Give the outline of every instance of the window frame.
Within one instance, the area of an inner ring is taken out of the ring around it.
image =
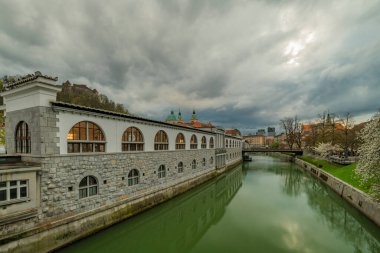
[[[132,126],[126,129],[123,133],[122,138],[121,150],[124,152],[133,152],[144,151],[144,146],[145,142],[144,141],[144,137],[140,129],[136,127]],[[139,138],[136,138],[139,140],[133,140],[133,136],[134,138],[136,133]]]
[[[97,124],[93,122],[89,121],[79,121],[75,125],[71,127],[67,135],[67,153],[102,153],[106,152],[106,140],[104,132],[101,127]],[[98,134],[100,140],[94,139],[96,134]],[[79,139],[76,139],[75,135],[79,135]],[[83,134],[86,138],[80,138]],[[93,139],[90,139],[91,133]],[[91,123],[92,127],[88,127]],[[86,126],[82,126],[83,123]]]
[[[99,181],[95,176],[91,175],[86,175],[88,176],[83,177],[79,183],[78,188],[79,199],[83,199],[92,197],[98,195],[99,195]],[[96,183],[94,184],[90,184],[90,178],[92,178],[94,179]],[[83,180],[86,180],[86,185],[81,186],[81,184]],[[94,195],[93,193],[93,189],[95,189],[96,193]],[[82,194],[82,192],[85,192],[85,194]],[[91,196],[90,194],[91,191]],[[85,196],[82,195],[87,195]]]
[[[162,164],[162,165],[159,166],[157,174],[158,174],[158,177],[159,179],[167,177],[166,176],[166,166]]]
[[[176,150],[182,150],[186,149],[186,140],[184,134],[180,133],[178,133],[176,137]],[[184,142],[181,142],[182,141]]]
[[[210,149],[214,148],[214,138],[212,137],[210,137],[209,143],[209,147]]]
[[[128,186],[132,186],[137,185],[140,183],[140,174],[139,170],[135,169],[131,169],[128,174],[127,177],[128,183],[127,181]]]
[[[154,150],[156,151],[165,150],[169,150],[169,138],[166,132],[162,130],[159,130],[156,134],[154,138]],[[165,140],[166,137],[166,142]]]
[[[184,166],[182,161],[178,163],[177,169],[178,173],[183,173],[184,171]]]
[[[16,125],[15,136],[15,152],[18,153],[31,153],[31,136],[29,126],[25,121],[21,121]]]
[[[191,164],[191,166],[193,170],[197,168],[197,164],[195,159],[194,159]]]
[[[191,137],[190,142],[190,149],[198,149],[198,146],[197,137],[194,133]]]
[[[207,140],[205,136],[204,135],[201,139],[201,149],[206,149],[207,147]]]
[[[0,200],[0,206],[11,204],[16,202],[20,202],[27,201],[30,199],[29,183],[29,179],[16,179],[18,180],[14,180],[0,181],[0,193],[2,192],[5,194],[5,198]],[[15,192],[16,196],[12,198],[12,192]],[[25,196],[21,196],[24,195],[21,189],[25,189]],[[15,182],[15,184],[11,186],[11,182]],[[2,194],[0,194],[0,196],[2,196]]]

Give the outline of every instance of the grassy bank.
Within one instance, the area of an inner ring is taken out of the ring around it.
[[[359,176],[355,174],[355,170],[358,163],[354,163],[349,165],[340,165],[328,162],[329,161],[317,159],[309,156],[302,156],[298,158],[316,166],[347,183],[360,190],[367,193],[369,192],[370,185],[369,184],[365,185],[361,185]]]

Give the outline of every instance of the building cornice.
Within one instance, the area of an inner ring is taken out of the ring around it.
[[[138,123],[154,125],[163,126],[168,127],[173,129],[177,129],[195,132],[208,134],[215,135],[215,132],[204,130],[194,128],[186,126],[182,126],[168,123],[161,121],[145,118],[138,116],[130,114],[119,113],[106,110],[77,105],[61,102],[51,102],[52,108],[59,111],[65,111],[80,114],[86,114],[94,116],[103,117],[107,117],[112,119],[121,120],[129,120]]]

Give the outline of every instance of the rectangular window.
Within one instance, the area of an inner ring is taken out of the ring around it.
[[[76,153],[80,152],[80,143],[68,143],[67,146],[68,144],[67,148],[68,146],[68,153]]]
[[[4,201],[7,200],[7,195],[6,197],[7,193],[6,195],[6,190],[0,190],[0,201]]]
[[[92,186],[94,187],[89,187],[89,196],[97,195],[97,186]]]
[[[95,152],[105,152],[105,144],[103,143],[96,143],[95,146]]]
[[[82,143],[82,152],[93,152],[93,144],[91,143]]]
[[[28,196],[28,181],[26,180],[13,180],[11,181],[4,181],[0,182],[0,202],[3,201],[7,201],[20,199],[27,198]]]
[[[87,197],[87,188],[83,189],[79,189],[79,196],[80,198],[84,198]]]

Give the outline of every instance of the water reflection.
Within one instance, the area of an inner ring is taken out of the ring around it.
[[[253,162],[245,163],[229,173],[172,200],[78,243],[60,252],[167,252],[215,253],[230,252],[280,252],[284,253],[307,252],[367,252],[376,253],[380,252],[380,229],[328,188],[293,164],[266,156],[254,156]]]
[[[58,252],[81,252],[85,249],[86,252],[185,252],[191,249],[213,224],[216,224],[223,217],[226,207],[233,198],[240,188],[242,184],[242,169],[239,167],[234,170],[205,185],[202,186],[169,202],[163,204],[140,215],[110,228],[98,234],[96,234]]]
[[[318,182],[313,178],[307,176],[304,186],[304,190],[308,197],[308,203],[318,214],[322,220],[330,229],[338,232],[348,243],[352,244],[355,249],[355,252],[371,252],[376,253],[380,252],[380,236],[379,229],[370,221],[357,210],[346,202],[338,195],[330,189]]]

